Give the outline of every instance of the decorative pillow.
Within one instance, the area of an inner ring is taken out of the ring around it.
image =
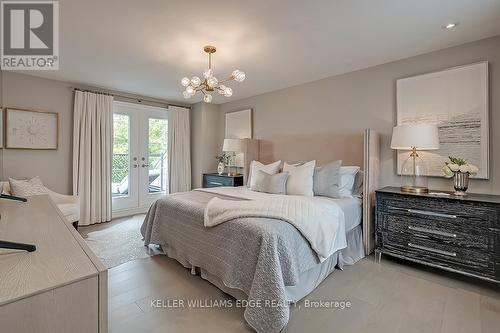
[[[340,173],[339,196],[342,197],[353,197],[353,191],[355,182],[356,174],[360,171],[360,167],[356,166],[342,166],[340,169]]]
[[[313,188],[313,178],[315,165],[316,161],[314,160],[298,166],[294,166],[287,163],[285,163],[283,168],[283,172],[289,172],[289,177],[286,186],[286,195],[295,195],[312,196],[314,195]]]
[[[328,197],[335,198],[339,197],[340,170],[342,162],[341,159],[337,161],[331,162],[321,167],[316,167],[314,171],[313,183],[313,187],[314,195],[319,196],[324,196]]]
[[[257,174],[258,170],[261,170],[271,175],[273,175],[279,173],[281,168],[281,160],[275,162],[270,164],[265,165],[260,162],[253,160],[251,163],[248,178],[247,187],[251,188],[255,187],[255,181],[251,178],[254,178],[252,176]]]
[[[34,177],[34,178],[26,180],[18,180],[9,178],[9,183],[12,194],[17,196],[21,196],[23,197],[44,194],[48,193],[47,192],[42,182],[38,176]]]
[[[255,175],[254,173],[255,182],[255,186],[250,189],[254,191],[275,194],[286,194],[286,185],[289,174],[288,172],[279,173],[277,174],[271,175],[259,169]]]
[[[365,171],[361,170],[356,174],[352,194],[354,196],[361,197],[363,193],[364,172]]]

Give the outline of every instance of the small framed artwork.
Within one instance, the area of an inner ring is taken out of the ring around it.
[[[5,108],[5,148],[12,149],[25,149],[54,150],[58,149],[58,130],[59,120],[58,113],[50,112],[23,110],[11,108]]]
[[[248,138],[252,138],[252,109],[248,109],[240,111],[233,112],[229,112],[225,114],[225,138],[237,138],[241,139]]]
[[[252,109],[240,110],[242,111],[229,112],[225,114],[225,139],[252,139]],[[237,153],[235,159],[235,165],[239,167],[244,167],[244,153]]]

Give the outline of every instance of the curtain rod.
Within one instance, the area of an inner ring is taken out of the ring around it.
[[[189,109],[191,109],[191,107],[187,106],[169,103],[161,102],[145,98],[137,97],[132,97],[118,94],[105,92],[101,91],[87,89],[83,89],[74,87],[70,87],[73,91],[90,92],[90,93],[101,94],[116,97],[123,99],[126,99],[136,101],[140,104],[144,101],[145,102],[152,103],[160,105],[166,105],[167,107],[172,106],[184,108]]]

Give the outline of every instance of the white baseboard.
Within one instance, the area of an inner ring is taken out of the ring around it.
[[[146,206],[135,208],[117,210],[112,212],[112,219],[124,217],[139,214],[147,213],[148,210],[150,206],[149,204],[148,206]]]

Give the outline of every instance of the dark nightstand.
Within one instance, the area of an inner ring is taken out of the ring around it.
[[[203,188],[207,188],[225,186],[235,187],[239,186],[243,186],[243,175],[231,176],[224,174],[220,175],[217,173],[207,173],[203,175]]]
[[[496,195],[476,194],[471,193],[463,197],[405,193],[394,187],[387,187],[376,191],[376,256],[380,260],[381,253],[431,266],[495,282],[500,282],[500,196]]]

